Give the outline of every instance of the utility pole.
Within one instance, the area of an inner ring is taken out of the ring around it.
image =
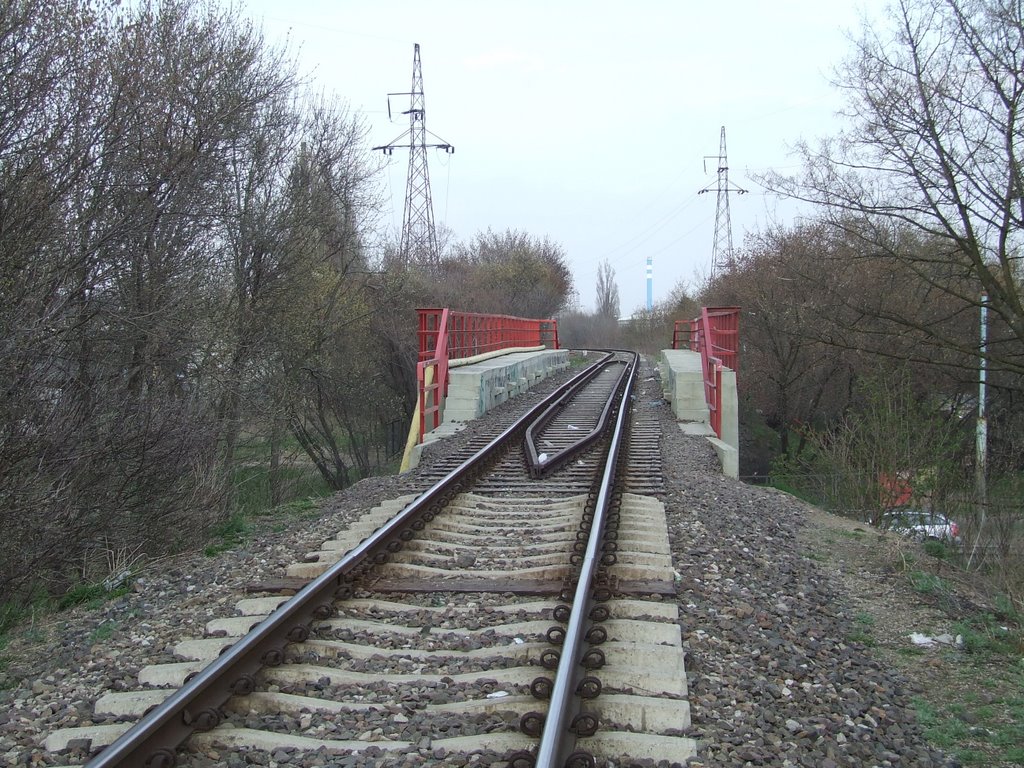
[[[425,126],[425,103],[419,43],[414,45],[414,55],[411,92],[388,93],[388,113],[391,118],[391,96],[410,96],[410,108],[401,114],[408,114],[410,123],[408,130],[387,144],[372,148],[390,155],[398,148],[406,145],[398,143],[408,137],[409,160],[400,247],[400,256],[405,264],[412,263],[434,265],[438,263],[439,257],[433,213],[427,156],[427,148],[439,148],[452,155],[454,147],[428,131]],[[427,143],[427,133],[438,143]]]
[[[647,311],[651,311],[653,308],[653,271],[652,256],[648,255],[646,259],[646,307]]]
[[[976,451],[975,478],[978,515],[977,531],[974,536],[974,541],[968,561],[967,568],[972,565],[977,549],[978,543],[984,531],[986,519],[987,503],[987,418],[986,414],[987,334],[987,322],[988,300],[987,293],[983,292],[981,296],[980,309],[980,336],[978,410],[976,425]]]
[[[731,186],[728,177],[728,165],[726,149],[726,134],[725,127],[721,126],[720,151],[718,156],[704,156],[705,173],[707,170],[707,159],[717,159],[717,183],[699,190],[698,194],[703,194],[712,190],[717,191],[717,196],[714,239],[712,255],[711,277],[714,278],[720,269],[733,264],[733,247],[731,221],[729,206],[729,192],[743,194],[748,191],[737,186]]]

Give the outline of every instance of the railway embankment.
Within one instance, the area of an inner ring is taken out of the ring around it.
[[[859,595],[850,593],[845,571],[858,571],[858,562],[838,563],[816,555],[813,546],[827,546],[828,533],[808,537],[807,530],[850,530],[844,521],[832,521],[789,496],[724,478],[713,450],[703,439],[684,435],[661,396],[657,379],[645,375],[644,389],[634,404],[662,420],[662,491],[671,542],[692,724],[684,730],[699,743],[696,758],[665,756],[665,762],[710,766],[950,766],[955,763],[927,744],[911,703],[916,684],[890,668],[858,636]],[[88,746],[80,743],[57,755],[41,746],[49,732],[95,722],[94,702],[108,692],[131,689],[142,666],[173,659],[171,649],[187,634],[201,634],[206,623],[225,614],[233,597],[255,583],[277,579],[294,563],[383,502],[414,490],[423,472],[538,397],[558,378],[505,404],[425,451],[420,467],[407,475],[366,480],[323,502],[315,512],[255,522],[244,542],[211,558],[193,553],[148,565],[136,575],[130,592],[109,602],[45,617],[21,630],[6,651],[0,699],[0,765],[50,765],[82,762]],[[194,764],[243,766],[251,761],[282,765],[386,765],[373,751],[329,763],[322,754],[285,750],[243,756],[214,748],[194,756]],[[408,758],[408,765],[449,764],[427,746]],[[384,726],[371,717],[349,725],[362,736]]]

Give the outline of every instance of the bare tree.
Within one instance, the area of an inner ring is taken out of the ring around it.
[[[745,397],[763,417],[767,425],[778,434],[782,454],[802,452],[807,425],[834,417],[847,405],[849,383],[856,369],[857,354],[845,353],[824,341],[835,337],[834,308],[827,305],[832,292],[828,286],[838,274],[828,268],[822,257],[829,251],[828,238],[823,227],[806,225],[790,230],[775,228],[749,238],[730,269],[718,275],[705,298],[708,303],[743,308],[741,372]]]
[[[537,238],[523,232],[512,230],[499,233],[488,230],[476,235],[471,242],[454,245],[450,256],[443,260],[433,275],[427,276],[428,289],[443,305],[464,310],[541,318],[551,317],[566,305],[572,286],[572,280],[563,249],[547,238]]]
[[[935,342],[937,337],[967,338],[973,326],[960,301],[938,290],[902,260],[862,258],[857,250],[862,244],[824,221],[807,221],[790,228],[778,226],[748,238],[733,268],[716,277],[704,299],[708,303],[743,307],[741,373],[745,397],[779,435],[783,452],[800,453],[805,445],[807,425],[831,423],[848,407],[855,381],[883,369],[914,362],[913,391],[920,396],[930,392],[937,407],[956,408],[972,390],[972,361]],[[789,442],[795,433],[800,442]]]
[[[1021,295],[1021,248],[1024,243],[1024,181],[1022,174],[1022,99],[1024,95],[1024,6],[1015,0],[896,0],[889,29],[865,24],[851,58],[838,73],[838,84],[849,95],[850,130],[815,147],[799,145],[805,168],[802,178],[788,179],[773,174],[763,180],[769,188],[823,205],[832,223],[858,243],[858,258],[899,260],[939,293],[954,297],[963,307],[979,306],[983,289],[994,314],[1007,329],[1006,337],[988,350],[994,363],[1024,373],[1024,306]],[[895,310],[888,319],[923,332],[937,345],[967,353],[978,350],[974,338],[945,335],[943,326],[915,325],[914,318]]]
[[[849,412],[809,436],[815,450],[811,454],[810,473],[797,480],[805,491],[812,491],[832,508],[875,525],[882,523],[884,512],[908,504],[928,506],[941,501],[960,480],[957,457],[959,421],[954,414],[939,412],[914,394],[906,369],[890,368],[874,376],[868,376],[858,381]]]
[[[282,436],[291,417],[310,412],[308,379],[344,364],[339,334],[358,328],[362,344],[373,337],[357,322],[388,303],[371,307],[364,294],[368,278],[360,238],[371,216],[370,167],[361,160],[362,129],[337,105],[307,95],[286,53],[267,46],[254,26],[233,11],[197,0],[143,0],[123,6],[113,0],[17,0],[0,4],[0,524],[0,593],[12,601],[97,576],[93,568],[104,553],[143,543],[150,555],[195,542],[195,534],[228,510],[220,503],[238,465],[227,460],[242,425]],[[365,443],[359,422],[331,426],[332,438],[350,426],[347,444]]]
[[[595,308],[596,315],[618,321],[620,312],[619,290],[615,278],[615,272],[609,261],[604,260],[599,264],[596,285],[596,297]]]
[[[77,577],[83,579],[100,542],[114,550],[149,536],[173,546],[173,532],[191,526],[190,512],[206,503],[206,472],[213,438],[202,402],[184,386],[195,312],[193,290],[205,265],[201,218],[210,165],[208,145],[195,139],[216,134],[212,109],[193,100],[208,93],[189,78],[217,58],[186,44],[188,21],[198,26],[196,40],[216,45],[216,18],[201,19],[179,3],[165,3],[160,14],[141,3],[123,21],[106,5],[68,0],[58,3],[14,2],[0,7],[0,77],[6,85],[0,103],[5,122],[0,147],[0,238],[4,273],[0,286],[3,326],[0,367],[5,372],[0,394],[5,434],[0,439],[0,492],[5,540],[0,551],[0,581],[10,595],[33,583],[59,588],[75,578],[68,563],[84,563]],[[155,62],[172,60],[183,69],[183,79],[166,76]]]

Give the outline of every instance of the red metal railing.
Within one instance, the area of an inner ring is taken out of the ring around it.
[[[738,373],[739,307],[704,307],[698,317],[688,321],[676,321],[673,332],[673,349],[688,348],[701,354],[705,397],[709,410],[712,428],[718,437],[722,436],[721,419],[722,368],[728,368]]]
[[[439,427],[444,398],[447,394],[449,361],[509,348],[546,346],[558,350],[557,319],[529,319],[500,315],[491,315],[453,311],[447,308],[417,309],[419,317],[419,361],[417,365],[417,374],[420,420],[420,441],[426,432]]]

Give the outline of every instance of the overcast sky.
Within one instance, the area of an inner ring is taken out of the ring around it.
[[[288,35],[303,64],[325,90],[336,92],[368,120],[372,145],[388,143],[408,128],[408,117],[387,118],[387,93],[410,90],[414,43],[420,43],[428,130],[456,147],[453,156],[430,149],[429,164],[436,222],[451,228],[457,240],[470,239],[477,231],[516,229],[557,242],[565,249],[583,310],[592,310],[599,261],[609,260],[615,271],[624,316],[646,303],[645,258],[653,258],[655,303],[681,282],[692,282],[710,270],[717,194],[697,192],[716,185],[716,163],[721,127],[726,126],[730,182],[751,191],[730,197],[734,244],[773,220],[788,224],[804,210],[760,193],[750,176],[769,168],[796,172],[790,149],[795,142],[837,132],[842,96],[829,82],[834,68],[850,51],[849,33],[857,31],[862,13],[880,17],[885,0],[717,0],[637,0],[629,4],[578,0],[417,0],[246,0],[245,7],[275,43]],[[385,222],[396,234],[401,226],[408,152],[396,151],[389,162]],[[392,97],[392,110],[408,109],[408,98]]]

